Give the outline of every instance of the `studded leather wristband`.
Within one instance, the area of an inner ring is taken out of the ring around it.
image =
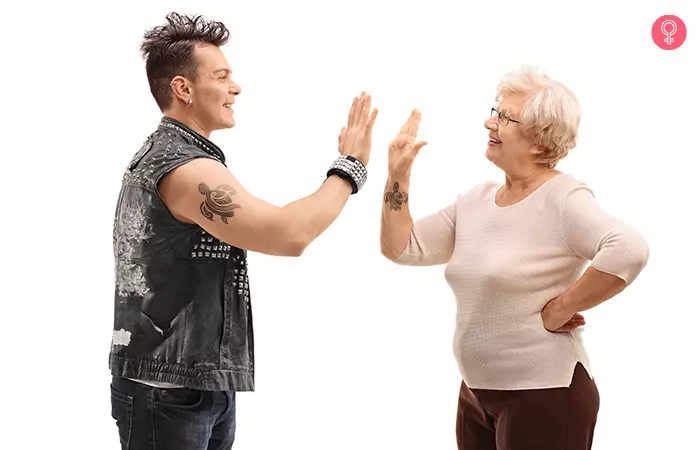
[[[363,186],[367,179],[367,171],[363,163],[357,159],[351,156],[344,155],[337,158],[331,166],[326,174],[327,178],[332,175],[336,175],[345,180],[352,186],[352,194],[356,194]]]

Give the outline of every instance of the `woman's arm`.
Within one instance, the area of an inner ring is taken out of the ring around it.
[[[650,251],[646,241],[635,229],[603,210],[597,203],[591,190],[581,183],[570,191],[563,202],[561,212],[561,229],[563,238],[571,250],[576,254],[591,261],[590,266],[581,277],[562,294],[547,305],[544,312],[545,317],[554,317],[558,320],[551,319],[549,329],[556,327],[556,323],[575,314],[592,308],[612,298],[621,292],[635,280],[646,265]]]
[[[408,200],[409,180],[411,176],[406,176],[395,178],[388,177],[384,190],[381,223],[380,242],[382,255],[394,262],[401,255],[410,239],[413,227],[413,220],[410,211]]]
[[[560,296],[549,303],[545,308],[545,316],[557,323],[547,327],[551,329],[558,329],[557,322],[565,322],[577,313],[588,310],[612,298],[624,290],[627,286],[625,280],[615,275],[599,271],[593,267],[589,267],[579,279]]]
[[[395,178],[389,177],[387,181],[383,201],[380,241],[382,254],[391,261],[401,265],[423,266],[444,264],[448,262],[453,253],[455,240],[456,208],[456,202],[432,214],[418,220],[414,223],[409,208],[408,200],[409,184],[409,176]]]
[[[380,239],[381,253],[390,260],[398,264],[405,265],[423,266],[447,263],[453,253],[455,237],[456,203],[433,214],[414,222],[409,209],[409,189],[411,169],[414,161],[421,148],[428,143],[424,141],[416,142],[416,138],[421,119],[420,111],[414,110],[389,147],[389,174],[384,191]]]

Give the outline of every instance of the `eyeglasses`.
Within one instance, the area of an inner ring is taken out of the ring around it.
[[[491,118],[493,118],[495,114],[496,116],[497,114],[499,125],[506,126],[511,122],[518,123],[516,124],[521,124],[522,122],[512,119],[504,112],[499,110],[492,106],[491,111]]]

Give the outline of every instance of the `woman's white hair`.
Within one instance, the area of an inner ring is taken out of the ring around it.
[[[508,95],[522,95],[527,99],[518,120],[522,122],[521,126],[525,135],[533,140],[536,146],[543,150],[538,156],[537,162],[552,168],[574,148],[577,140],[581,114],[578,100],[571,90],[559,82],[555,81],[539,68],[525,65],[504,75],[498,85],[496,99],[497,101]]]

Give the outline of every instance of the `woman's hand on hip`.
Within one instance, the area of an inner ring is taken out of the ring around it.
[[[418,110],[413,110],[410,116],[389,146],[388,167],[390,177],[404,177],[409,175],[415,158],[422,147],[426,145],[427,141],[422,141],[416,142],[417,135],[421,120],[421,114]]]
[[[541,314],[545,328],[551,332],[557,332],[561,333],[570,332],[579,327],[585,325],[585,319],[580,313],[568,311],[564,308],[561,301],[561,297],[557,297],[549,301],[542,310]]]

